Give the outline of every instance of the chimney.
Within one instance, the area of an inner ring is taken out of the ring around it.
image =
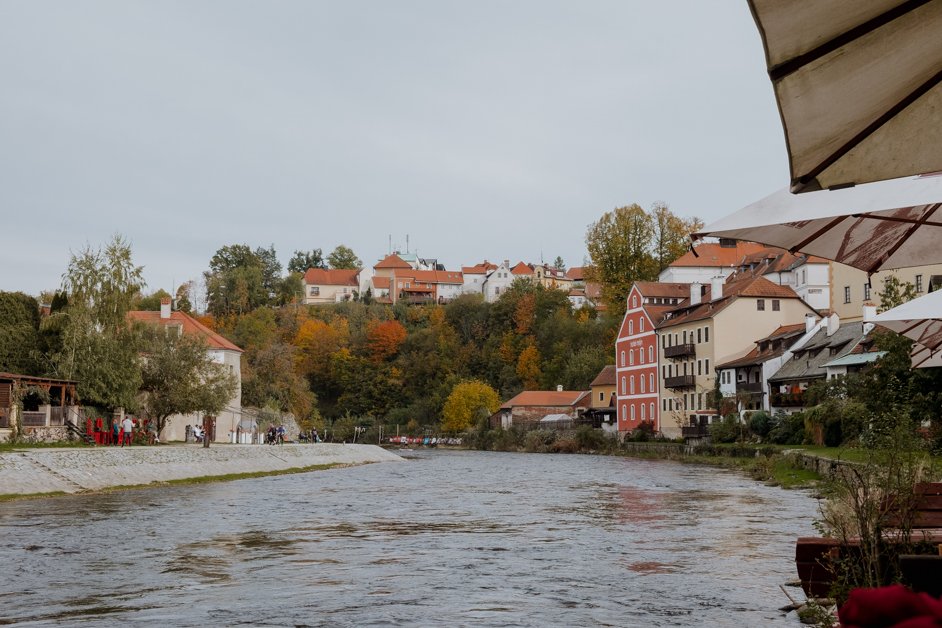
[[[558,392],[562,392],[563,390],[563,385],[557,385],[556,387],[556,391]]]
[[[863,334],[866,335],[876,326],[871,322],[878,312],[876,306],[868,302],[863,304]]]
[[[504,265],[508,268],[510,268],[509,259],[505,259],[504,261]]]
[[[831,336],[839,329],[840,325],[840,321],[839,317],[837,313],[833,313],[829,318],[827,329],[827,335]]]
[[[815,315],[811,313],[807,313],[805,316],[805,329],[806,333],[810,332],[814,327],[817,321]]]
[[[690,301],[689,305],[697,305],[701,303],[701,284],[696,282],[690,284]]]
[[[170,297],[162,297],[160,304],[160,319],[169,319],[171,316],[171,305],[172,301]]]
[[[723,298],[723,285],[724,281],[723,277],[720,276],[711,278],[711,302]]]

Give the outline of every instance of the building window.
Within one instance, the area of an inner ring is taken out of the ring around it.
[[[662,411],[667,411],[667,399],[662,399]]]
[[[627,407],[624,403],[621,407],[621,410],[622,420],[625,420],[627,417]]]
[[[635,379],[633,375],[630,377],[629,384],[629,394],[635,394]]]
[[[624,367],[626,366],[626,357],[625,352],[623,349],[621,352],[621,366]]]
[[[644,321],[644,317],[641,317],[639,320],[639,331],[642,332],[644,331],[645,326]]]
[[[687,344],[687,330],[683,331],[683,344]]]
[[[649,405],[650,411],[649,417],[653,422],[655,415],[655,405],[652,401]]]
[[[757,307],[757,311],[764,311],[765,309],[765,300],[763,299],[759,299],[756,301]]]
[[[851,293],[850,286],[845,286],[844,289],[844,303],[848,305],[851,301]]]
[[[632,308],[636,308],[637,306],[637,298],[638,297],[634,296],[632,298]]]
[[[698,393],[697,396],[697,407],[698,411],[703,409],[702,398],[703,397],[702,393]]]
[[[653,357],[653,345],[649,345],[648,350],[648,361],[650,362],[654,362]]]
[[[634,364],[634,360],[633,355],[634,357],[634,352],[630,350],[629,350],[628,354],[629,360],[629,365],[633,365]]]
[[[699,327],[697,330],[697,342],[698,344],[702,342],[702,331]]]
[[[668,411],[673,411],[673,398],[669,398],[671,399],[668,399]]]
[[[599,401],[604,401],[604,391],[600,391],[599,394]]]
[[[639,348],[638,351],[639,359],[638,357],[639,364],[643,364],[644,362],[644,353],[643,348]]]
[[[709,342],[709,327],[705,327],[704,330],[704,340],[705,342]]]
[[[646,420],[646,411],[645,404],[641,403],[643,404],[640,404],[640,418],[642,421]]]
[[[633,335],[634,332],[633,327],[633,321],[629,320],[628,323],[628,331],[629,335]]]
[[[662,348],[666,349],[667,347],[667,341],[668,335],[667,337],[666,335],[661,337],[662,339]]]
[[[653,373],[649,373],[649,388],[650,392],[654,392],[655,390],[653,375]]]
[[[771,301],[772,305],[772,311],[780,311],[780,300],[774,299]]]
[[[702,362],[701,360],[697,360],[697,375],[699,376],[703,374],[702,371]]]
[[[646,379],[643,373],[640,377],[640,392],[645,394],[646,390],[646,385],[645,387]]]
[[[869,282],[863,285],[863,289],[864,299],[865,301],[869,301],[871,297],[871,286]]]
[[[622,393],[623,395],[627,394],[626,376],[622,376],[621,381],[621,385]]]
[[[915,289],[917,293],[923,292],[923,278],[922,274],[916,274],[915,277]]]
[[[710,375],[710,368],[709,359],[705,359],[704,362],[704,371],[706,375]]]
[[[310,289],[310,296],[319,296],[319,286],[311,286]]]

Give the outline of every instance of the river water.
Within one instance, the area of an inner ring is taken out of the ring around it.
[[[798,626],[797,620],[776,610],[787,602],[778,585],[794,579],[794,538],[811,533],[817,504],[805,493],[764,486],[733,472],[695,465],[599,456],[420,451],[406,464],[391,463],[223,483],[164,487],[0,504],[0,623],[199,626],[213,625],[370,626],[419,625],[526,626]]]

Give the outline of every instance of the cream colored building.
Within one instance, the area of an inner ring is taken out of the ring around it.
[[[357,269],[352,270],[311,268],[307,270],[303,278],[304,298],[303,303],[307,305],[318,304],[337,303],[354,299],[360,288],[360,276],[361,270]]]
[[[815,314],[815,310],[801,300],[792,288],[775,284],[762,277],[750,277],[725,284],[718,278],[708,287],[695,283],[690,286],[690,300],[684,306],[671,311],[657,328],[660,355],[659,374],[660,387],[661,432],[670,437],[680,436],[682,426],[689,424],[692,415],[715,416],[716,410],[710,403],[716,380],[716,366],[741,355],[753,346],[755,338],[765,337],[781,326],[804,322],[806,314]]]
[[[862,320],[864,303],[876,305],[879,312],[883,309],[879,300],[885,278],[893,274],[903,283],[911,283],[915,288],[918,297],[929,292],[930,283],[938,284],[942,279],[942,265],[930,265],[879,272],[871,276],[869,282],[865,272],[844,264],[830,263],[831,311],[837,313],[842,321],[850,322]]]

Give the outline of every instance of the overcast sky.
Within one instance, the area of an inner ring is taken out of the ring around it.
[[[213,253],[224,244],[274,245],[283,264],[294,250],[350,245],[369,266],[387,252],[390,240],[444,262],[449,268],[489,260],[551,261],[559,254],[570,265],[582,265],[586,226],[617,205],[665,201],[676,213],[714,220],[789,184],[784,141],[758,33],[745,0],[596,1],[450,0],[103,1],[4,0],[0,10],[0,290],[40,291],[58,286],[72,250],[103,244],[116,232],[128,238],[152,292],[200,276]]]

